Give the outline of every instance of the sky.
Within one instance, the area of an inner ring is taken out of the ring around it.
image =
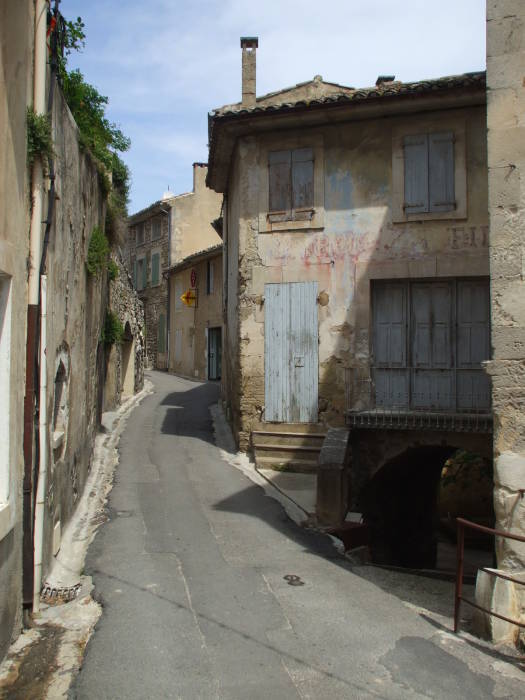
[[[411,81],[485,69],[485,0],[324,0],[250,0],[61,0],[61,12],[68,20],[81,16],[85,24],[86,45],[82,52],[70,55],[69,67],[79,68],[87,80],[109,98],[108,115],[132,141],[131,149],[123,156],[132,173],[130,214],[160,199],[168,189],[175,194],[192,191],[192,162],[207,162],[207,113],[216,107],[241,100],[241,59],[239,36],[258,36],[257,67],[257,96],[323,75],[324,80],[357,87],[373,86],[379,74],[395,74],[398,80]]]

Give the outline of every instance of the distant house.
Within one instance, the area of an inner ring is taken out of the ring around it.
[[[169,370],[177,374],[194,378],[216,380],[221,379],[222,354],[222,243],[188,256],[171,267],[169,273],[170,297],[170,331],[171,335],[169,365]]]
[[[168,369],[169,318],[168,283],[167,274],[170,266],[198,250],[220,243],[220,238],[210,223],[219,217],[222,199],[215,193],[206,188],[205,181],[207,170],[206,164],[196,162],[193,167],[193,192],[173,196],[169,191],[158,201],[129,217],[126,247],[130,267],[133,271],[134,284],[144,305],[146,333],[146,353],[148,366],[158,369]]]
[[[223,357],[223,392],[240,449],[254,451],[257,463],[315,471],[322,435],[332,426],[351,424],[353,445],[351,509],[368,511],[370,526],[379,526],[374,512],[387,513],[375,503],[365,505],[367,489],[383,466],[404,452],[438,444],[446,449],[412,457],[430,465],[426,474],[438,479],[447,455],[460,446],[491,456],[491,400],[489,379],[481,365],[489,356],[489,268],[485,74],[481,72],[405,84],[383,75],[372,88],[356,89],[326,82],[318,75],[311,81],[261,97],[255,95],[256,38],[241,39],[243,54],[243,102],[215,110],[210,116],[208,187],[225,195],[224,234],[226,328]],[[410,541],[415,565],[433,560],[431,526],[435,482],[419,486],[419,500],[391,492],[392,514],[381,525],[383,532],[403,531],[402,512],[421,513],[420,542]],[[411,556],[387,540],[385,559],[404,561]]]

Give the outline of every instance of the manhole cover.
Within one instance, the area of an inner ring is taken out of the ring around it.
[[[288,583],[289,585],[296,586],[300,586],[304,585],[304,583],[299,576],[292,574],[288,574],[283,577]]]

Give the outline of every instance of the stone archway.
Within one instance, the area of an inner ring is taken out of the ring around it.
[[[126,321],[121,348],[121,380],[122,394],[125,396],[130,396],[134,394],[135,388],[135,340],[131,330],[130,323]]]

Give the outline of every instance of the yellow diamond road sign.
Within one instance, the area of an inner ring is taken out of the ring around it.
[[[189,307],[195,306],[196,298],[196,294],[195,290],[191,289],[190,289],[185,292],[184,292],[180,298],[185,305]]]

